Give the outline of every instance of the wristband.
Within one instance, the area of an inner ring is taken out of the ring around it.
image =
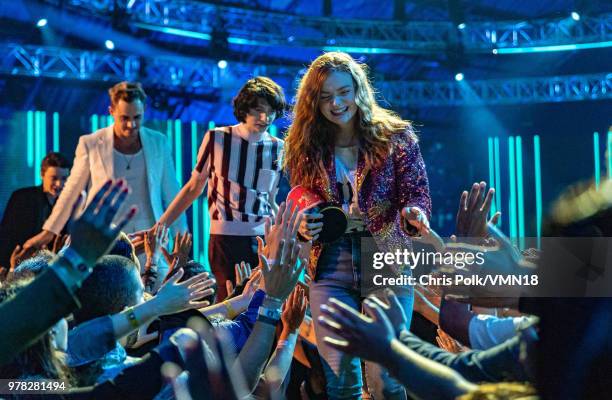
[[[258,315],[260,316],[264,316],[267,318],[277,321],[281,319],[281,311],[280,307],[278,308],[269,308],[262,306],[260,306],[258,310]]]
[[[54,271],[57,276],[71,293],[75,294],[81,286],[83,281],[90,275],[92,269],[87,266],[81,256],[74,250],[69,247],[64,249],[63,254],[58,256],[50,266]]]
[[[86,265],[84,259],[74,250],[69,246],[64,249],[62,256],[63,256],[73,268],[81,273],[90,273],[90,267]]]
[[[227,311],[228,317],[228,319],[233,319],[237,314],[236,312],[229,301],[225,300],[227,301],[223,301],[222,303],[225,307]]]
[[[257,318],[257,321],[270,325],[275,326],[278,324],[279,320],[273,319],[268,317],[264,315],[259,314]]]
[[[265,303],[269,304],[273,306],[277,306],[274,308],[280,308],[282,305],[283,301],[279,298],[273,297],[267,294],[266,294],[262,302]]]
[[[134,308],[130,306],[127,311],[128,311],[126,315],[129,323],[132,328],[137,329],[141,326],[134,312]]]

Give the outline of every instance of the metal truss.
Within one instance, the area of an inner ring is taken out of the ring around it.
[[[386,101],[397,107],[488,105],[519,104],[595,100],[612,99],[612,73],[564,76],[551,77],[509,79],[501,80],[483,80],[455,82],[383,82],[378,85]]]
[[[337,48],[374,53],[427,53],[443,51],[448,48],[449,43],[461,43],[467,53],[490,52],[494,49],[506,49],[612,41],[612,13],[596,16],[583,16],[579,22],[569,19],[543,19],[526,21],[470,22],[462,31],[449,22],[404,22],[381,20],[353,20],[293,15],[217,5],[191,0],[97,0],[94,7],[90,2],[79,0],[66,0],[64,4],[81,11],[105,15],[124,14],[135,27],[166,28],[177,29],[209,35],[213,34],[213,26],[223,19],[230,43],[265,46],[311,47],[329,49]]]
[[[73,79],[96,81],[141,80],[148,85],[171,88],[176,88],[186,92],[202,94],[210,94],[219,87],[219,70],[213,61],[198,59],[184,59],[164,57],[157,57],[144,59],[140,57],[131,55],[127,56],[112,52],[105,52],[38,46],[27,46],[15,44],[8,44],[0,47],[0,56],[2,60],[0,67],[0,73],[25,76]]]
[[[255,75],[268,75],[273,78],[286,77],[297,80],[301,70],[292,67],[268,66],[240,63],[233,63],[225,69],[220,69],[214,60],[173,57],[159,57],[145,58],[134,56],[127,56],[112,52],[98,52],[50,47],[10,44],[0,47],[0,74],[98,81],[139,80],[145,85],[171,89],[186,93],[210,95],[220,93],[226,88],[234,88],[235,84]],[[382,97],[394,107],[446,106],[512,104],[612,99],[612,73],[599,74],[520,79],[435,82],[385,81],[382,77],[376,81]]]
[[[16,75],[38,76],[58,78],[66,78],[86,80],[107,80],[119,76],[129,79],[136,77],[139,71],[140,63],[137,57],[129,56],[123,56],[109,52],[95,52],[83,50],[74,50],[54,47],[34,46],[25,46],[13,44],[0,45],[0,56],[2,60],[0,72]]]

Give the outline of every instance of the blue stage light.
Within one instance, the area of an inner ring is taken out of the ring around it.
[[[576,12],[572,12],[571,14],[571,18],[575,21],[579,21],[580,19],[580,14]]]
[[[464,74],[460,72],[455,75],[455,80],[458,81],[462,81],[464,78]]]
[[[457,25],[457,28],[460,30],[462,30],[466,28],[466,23],[461,23]]]
[[[115,45],[113,41],[111,40],[106,40],[105,43],[105,47],[109,50],[113,50],[115,47]]]
[[[228,64],[226,60],[219,60],[217,64],[217,65],[220,69],[224,69],[227,68]]]
[[[36,25],[38,28],[42,28],[46,26],[48,22],[49,21],[45,18],[42,18],[37,21]]]

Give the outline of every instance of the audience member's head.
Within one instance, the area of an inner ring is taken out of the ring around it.
[[[60,348],[66,341],[66,337],[65,320],[63,319],[34,343],[12,360],[10,363],[0,366],[0,376],[5,379],[15,378],[24,379],[66,379],[67,375],[56,348]],[[32,277],[25,277],[21,279],[0,287],[0,304],[15,295],[32,281]],[[27,318],[26,314],[22,317]]]
[[[42,160],[41,169],[41,175],[43,190],[43,192],[54,198],[58,197],[68,177],[72,164],[70,160],[60,153],[55,152],[51,152]]]
[[[92,273],[84,282],[78,294],[82,307],[74,312],[75,323],[79,324],[98,317],[119,313],[127,307],[133,306],[142,302],[144,290],[136,264],[128,258],[115,255],[108,255],[101,258],[94,268]]]
[[[39,250],[33,257],[26,259],[16,266],[14,273],[14,279],[19,279],[27,277],[33,277],[38,275],[44,271],[49,265],[55,256],[51,251],[47,250]]]

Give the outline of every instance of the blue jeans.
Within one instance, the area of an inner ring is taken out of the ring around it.
[[[361,239],[353,235],[345,235],[337,241],[326,246],[319,259],[315,280],[310,286],[310,303],[317,341],[318,350],[320,355],[327,383],[327,395],[329,399],[360,399],[362,395],[362,381],[361,360],[327,346],[323,339],[326,336],[336,337],[332,333],[318,323],[318,318],[321,314],[319,307],[333,297],[360,311],[363,298],[358,279],[360,275],[360,255],[354,250],[360,248],[354,244]],[[365,369],[368,388],[379,394],[374,398],[397,399],[406,399],[405,390],[401,384],[389,376],[389,372],[374,363],[366,362]],[[408,288],[396,292],[405,311],[409,328],[413,304],[413,291]]]

